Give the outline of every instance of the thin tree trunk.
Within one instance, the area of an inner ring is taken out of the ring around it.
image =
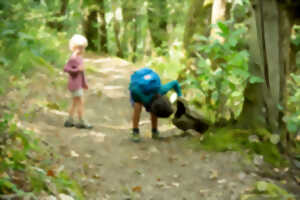
[[[134,37],[132,35],[131,37],[132,28],[132,24],[134,20],[134,13],[135,11],[134,6],[135,6],[132,0],[127,0],[129,1],[122,1],[122,8],[123,22],[124,24],[123,29],[122,33],[123,32],[121,41],[121,45],[123,54],[125,57],[129,57],[130,51],[132,49],[131,46],[130,38]]]
[[[117,49],[117,56],[122,58],[123,56],[122,47],[121,49],[120,34],[120,23],[118,18],[117,17],[117,4],[116,2],[112,2],[113,4],[112,3],[113,13],[113,26],[114,30],[115,38]]]
[[[89,12],[87,18],[84,22],[84,30],[85,36],[86,36],[88,41],[88,45],[87,49],[89,49],[93,51],[97,51],[98,50],[97,46],[98,36],[98,30],[97,26],[94,26],[98,23],[97,21],[98,11],[96,8],[92,8]]]
[[[69,1],[70,0],[61,0],[61,3],[60,16],[64,16],[66,14],[67,8]]]
[[[121,46],[120,37],[119,39],[120,31],[120,24],[114,17],[114,23],[113,27],[114,25],[115,38],[117,49],[117,56],[123,58],[123,54]]]
[[[108,49],[107,32],[106,24],[105,13],[105,9],[104,0],[98,0],[99,6],[100,7],[99,12],[101,22],[100,23],[100,48],[101,52],[108,53]]]
[[[167,24],[168,13],[167,6],[167,1],[165,0],[148,0],[149,4],[147,9],[149,28],[150,32],[153,43],[155,47],[161,47],[163,43],[168,41]]]
[[[133,53],[132,61],[135,62],[136,62],[137,58],[137,54],[138,38],[138,23],[137,16],[135,17],[134,30],[134,36],[132,41]]]
[[[61,1],[60,11],[53,15],[56,17],[60,17],[65,15],[66,13],[69,2],[69,0],[61,0],[60,3]],[[63,29],[63,25],[64,26],[62,21],[58,21],[54,20],[55,21],[51,21],[47,22],[47,25],[52,28],[57,29],[59,31],[61,31]]]
[[[138,39],[140,34],[139,27],[139,15],[138,17],[139,6],[138,2],[137,2],[133,0],[130,0],[126,2],[123,2],[122,7],[122,11],[124,19],[124,32],[121,45],[123,50],[132,61],[136,61],[137,57],[138,43]]]
[[[211,24],[216,24],[221,21],[225,21],[226,11],[226,0],[214,0],[213,4],[212,13]],[[210,36],[214,39],[216,39],[222,42],[224,41],[224,39],[216,33],[218,33],[220,31],[218,27],[212,27],[210,34]]]
[[[193,37],[195,33],[201,34],[203,35],[207,35],[208,25],[210,23],[209,19],[209,15],[210,11],[209,6],[204,7],[203,2],[204,4],[204,0],[192,0],[191,3],[188,13],[187,20],[185,25],[184,36],[184,46],[187,51],[188,54],[191,54],[193,52],[190,52],[189,47]]]

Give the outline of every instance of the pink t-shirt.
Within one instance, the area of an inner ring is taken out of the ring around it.
[[[79,67],[83,65],[83,60],[81,56],[76,56],[72,55],[64,67],[64,72],[67,72],[69,75],[68,88],[70,91],[74,91],[78,90],[82,88],[84,89],[88,89],[88,86],[85,79],[84,72],[79,70]]]

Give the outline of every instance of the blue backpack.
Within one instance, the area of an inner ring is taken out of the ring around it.
[[[134,72],[131,76],[131,79],[130,88],[134,87],[138,87],[144,95],[145,94],[153,94],[158,93],[161,86],[161,83],[159,75],[149,68],[143,68],[139,70]]]

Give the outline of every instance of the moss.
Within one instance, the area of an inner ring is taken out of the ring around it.
[[[250,193],[244,194],[242,194],[240,200],[253,200],[257,199],[276,200],[295,200],[295,196],[294,195],[289,193],[284,189],[272,183],[263,181],[260,181],[255,184],[254,191],[253,189]]]
[[[191,144],[193,148],[211,151],[217,151],[221,152],[228,151],[240,151],[244,152],[246,150],[251,155],[258,154],[263,155],[265,161],[276,167],[284,166],[287,162],[284,158],[280,153],[278,147],[274,144],[270,142],[269,138],[271,134],[266,130],[261,129],[253,130],[238,129],[231,127],[225,127],[223,128],[210,128],[203,136],[202,140],[196,139],[192,139],[190,144]],[[257,139],[256,141],[250,141],[249,137],[255,135]]]

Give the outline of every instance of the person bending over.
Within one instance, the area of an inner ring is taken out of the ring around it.
[[[162,85],[159,75],[149,68],[141,68],[132,74],[129,86],[130,96],[131,102],[133,106],[132,127],[132,133],[131,137],[132,141],[136,142],[140,141],[139,123],[141,111],[143,106],[145,107],[146,111],[150,113],[152,130],[152,139],[159,139],[158,122],[158,117],[166,118],[170,116],[173,111],[170,103],[164,95],[169,91],[173,89],[177,94],[180,98],[182,96],[181,89],[179,84],[177,80],[174,80]]]

